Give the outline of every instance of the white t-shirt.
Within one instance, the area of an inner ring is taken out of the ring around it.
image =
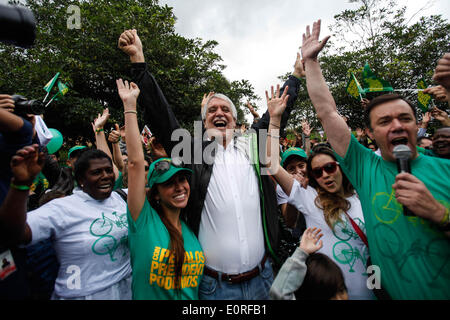
[[[208,187],[201,218],[198,237],[206,258],[205,264],[210,268],[224,273],[233,274],[243,273],[252,269],[260,263],[263,258],[265,250],[261,213],[258,180],[254,168],[243,152],[236,148],[233,139],[225,149],[219,144],[215,158],[212,172]]]
[[[373,292],[367,288],[367,281],[366,264],[368,257],[368,249],[356,232],[345,214],[341,217],[343,222],[337,222],[333,230],[327,225],[324,217],[323,210],[319,209],[315,204],[315,200],[317,196],[317,191],[313,188],[309,186],[305,189],[296,181],[294,181],[288,203],[294,206],[303,213],[305,218],[307,227],[317,227],[322,229],[323,237],[323,246],[318,252],[326,255],[334,261],[341,269],[343,273],[348,291],[349,299],[354,299],[363,300],[375,298]],[[358,225],[365,234],[365,228],[363,214],[360,202],[356,194],[346,199],[351,203],[351,208],[347,213]]]
[[[287,203],[289,198],[283,190],[281,186],[278,183],[276,187],[277,201],[277,205],[281,205]]]
[[[126,203],[117,192],[112,192],[110,197],[102,201],[96,200],[79,189],[75,189],[73,195],[54,200],[33,211],[28,213],[27,222],[32,232],[32,238],[31,245],[45,239],[51,238],[60,264],[60,268],[55,284],[55,295],[64,298],[73,298],[85,296],[101,291],[115,284],[131,275],[130,258],[128,244],[128,227],[126,211]],[[131,299],[131,287],[129,295]]]

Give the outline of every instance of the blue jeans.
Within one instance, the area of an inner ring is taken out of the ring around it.
[[[219,280],[217,280],[204,274],[199,287],[199,299],[202,300],[269,300],[269,291],[274,280],[272,267],[268,258],[265,263],[264,268],[259,275],[247,281],[235,284],[220,280],[221,276],[219,272]]]

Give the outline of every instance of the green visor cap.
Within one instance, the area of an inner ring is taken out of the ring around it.
[[[165,182],[172,178],[175,174],[181,171],[185,171],[192,174],[192,170],[179,166],[173,165],[172,159],[168,158],[161,158],[151,163],[148,174],[147,179],[148,183],[148,187],[151,188],[156,184],[160,184]],[[162,162],[165,162],[169,165],[157,165]],[[162,168],[158,167],[162,166]]]
[[[85,146],[75,146],[71,148],[68,152],[68,159],[70,159],[71,153],[77,150],[83,149],[87,147]]]
[[[298,156],[302,158],[306,161],[307,157],[307,156],[304,150],[300,148],[295,147],[291,147],[284,152],[283,153],[281,157],[281,166],[284,166],[284,164],[289,157],[294,156]]]

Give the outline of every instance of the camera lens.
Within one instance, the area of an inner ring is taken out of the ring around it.
[[[32,46],[36,37],[36,20],[31,10],[23,7],[0,5],[0,41],[10,44],[16,45],[25,48]]]

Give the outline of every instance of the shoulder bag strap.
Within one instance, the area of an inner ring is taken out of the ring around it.
[[[355,222],[348,214],[346,211],[344,211],[347,216],[349,219],[351,223],[353,228],[365,245],[369,248],[368,241],[366,236],[364,233]]]

